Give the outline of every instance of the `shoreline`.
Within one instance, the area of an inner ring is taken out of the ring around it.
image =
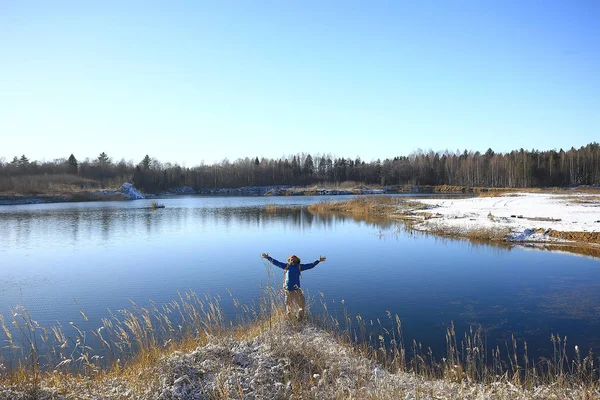
[[[266,317],[231,328],[208,328],[208,332],[183,338],[180,342],[170,342],[168,346],[150,345],[128,362],[117,362],[107,370],[90,370],[82,374],[58,367],[53,371],[28,370],[8,381],[0,382],[0,399],[60,399],[83,398],[140,399],[205,399],[228,398],[261,399],[282,398],[430,399],[470,399],[475,400],[600,398],[600,393],[592,360],[577,361],[578,372],[571,372],[563,366],[571,361],[561,349],[560,359],[552,361],[548,371],[520,359],[516,362],[517,353],[511,354],[507,349],[507,356],[515,357],[515,364],[501,365],[499,355],[495,356],[496,363],[488,365],[482,352],[462,354],[459,346],[471,345],[484,347],[480,330],[461,340],[452,327],[447,331],[450,338],[448,353],[444,358],[433,357],[413,343],[417,363],[408,358],[409,349],[403,346],[400,324],[396,326],[399,336],[398,348],[379,349],[366,343],[354,343],[350,331],[336,331],[309,320],[304,322],[288,321],[281,309],[272,309],[270,318]],[[389,340],[396,337],[394,331],[381,333]]]
[[[188,186],[172,188],[166,191],[149,193],[140,192],[132,185],[125,182],[121,188],[113,188],[94,190],[76,190],[65,192],[27,194],[13,193],[0,193],[0,206],[7,205],[20,205],[104,201],[124,201],[147,198],[163,198],[192,195],[205,196],[308,196],[327,196],[350,195],[362,196],[391,194],[424,195],[456,195],[494,197],[524,192],[528,193],[577,194],[581,193],[600,194],[600,188],[596,187],[550,188],[528,188],[524,189],[475,187],[440,185],[435,186],[425,185],[368,186],[360,185],[331,187],[327,185],[316,185],[308,187],[280,185],[258,186],[249,186],[236,188],[194,189]]]
[[[440,231],[453,233],[459,236],[470,236],[488,233],[491,239],[514,243],[575,244],[600,245],[600,196],[582,193],[564,194],[546,194],[517,192],[493,197],[478,197],[466,199],[419,199],[414,201],[425,205],[427,209],[415,210],[416,216],[422,219],[414,221],[413,229],[417,230],[436,232]]]
[[[398,199],[398,205],[387,204],[385,198],[392,197],[374,195],[397,194],[401,193],[418,195],[429,194],[440,197],[445,194],[468,195],[461,187],[413,187],[411,193],[404,188],[387,187],[374,189],[362,186],[349,189],[335,189],[312,187],[279,187],[267,186],[195,191],[190,187],[177,188],[161,193],[139,193],[132,184],[125,183],[120,189],[88,191],[68,194],[10,195],[0,195],[0,206],[103,201],[124,201],[196,195],[201,196],[321,196],[354,195],[359,199],[376,198],[381,199],[368,205],[369,210],[359,209],[365,205],[351,204],[352,200],[339,202],[334,201],[328,205],[315,204],[307,208],[312,212],[337,212],[361,218],[374,218],[401,221],[411,230],[444,237],[466,239],[479,243],[483,242],[548,250],[555,249],[600,258],[600,197],[595,188],[534,189],[520,190],[492,189],[487,193],[485,188],[470,188],[479,190],[479,196],[444,198],[422,198],[417,196]]]
[[[347,189],[339,188],[317,187],[267,186],[256,186],[237,188],[226,188],[194,190],[190,187],[174,188],[166,192],[146,193],[138,192],[132,185],[130,189],[110,189],[91,191],[82,191],[70,193],[47,193],[31,195],[13,194],[0,194],[0,206],[7,205],[20,205],[77,202],[110,201],[126,201],[139,199],[166,198],[181,196],[243,196],[258,197],[267,196],[271,197],[292,196],[328,196],[396,194],[401,193],[412,194],[435,193],[412,188],[411,191],[390,187],[378,188],[371,188],[364,186],[355,187]],[[131,195],[131,188],[138,194]]]
[[[562,194],[548,193],[515,192],[496,196],[484,196],[465,198],[441,199],[424,199],[420,198],[400,199],[371,198],[326,204],[314,204],[307,209],[314,213],[324,213],[331,212],[350,215],[358,219],[383,219],[403,222],[410,230],[444,237],[466,239],[479,243],[487,243],[500,245],[559,250],[600,258],[600,196],[594,194],[578,193]]]

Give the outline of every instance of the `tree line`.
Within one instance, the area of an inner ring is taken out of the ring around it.
[[[505,153],[497,153],[490,149],[483,153],[465,150],[461,151],[428,152],[418,151],[391,159],[369,161],[328,155],[297,154],[277,159],[265,158],[244,158],[231,162],[226,159],[218,163],[186,167],[176,164],[164,163],[147,155],[137,163],[123,160],[116,162],[103,152],[95,159],[78,160],[74,155],[56,160],[43,162],[31,161],[24,155],[8,161],[0,159],[0,178],[10,178],[13,182],[33,176],[49,180],[58,175],[71,175],[79,178],[82,186],[98,184],[103,187],[117,186],[126,181],[130,181],[140,189],[149,192],[163,191],[177,187],[189,186],[195,189],[231,188],[249,186],[336,184],[347,181],[359,182],[370,185],[448,185],[478,187],[558,187],[588,185],[600,185],[600,145],[596,142],[577,148],[541,151],[520,149]]]

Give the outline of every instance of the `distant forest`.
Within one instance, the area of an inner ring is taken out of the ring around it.
[[[166,191],[171,188],[189,186],[195,189],[230,188],[249,186],[337,184],[348,180],[369,185],[449,185],[479,187],[558,187],[588,185],[600,185],[600,145],[594,142],[578,149],[541,151],[520,149],[506,153],[497,153],[490,149],[483,153],[470,151],[414,152],[407,156],[401,156],[390,159],[370,161],[325,155],[298,154],[278,159],[258,158],[248,158],[192,167],[183,167],[177,164],[163,163],[147,155],[137,164],[123,160],[114,162],[107,154],[102,153],[95,159],[78,160],[73,153],[68,157],[48,162],[31,161],[24,154],[10,161],[0,160],[0,192],[42,191],[62,183],[76,184],[82,188],[119,186],[127,180],[146,192]]]

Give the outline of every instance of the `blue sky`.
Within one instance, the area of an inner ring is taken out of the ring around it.
[[[102,150],[114,159],[139,160],[145,155],[189,166],[248,156],[278,157],[299,152],[325,153],[368,160],[406,155],[415,150],[480,150],[544,149],[577,147],[600,139],[600,1],[586,1],[274,1],[154,2],[150,1],[46,2],[0,0],[0,158],[26,154],[30,159],[49,160],[74,153],[77,158],[96,157]]]

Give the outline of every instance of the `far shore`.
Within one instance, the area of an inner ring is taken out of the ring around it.
[[[136,191],[135,197],[129,194],[130,189],[116,188],[85,190],[73,190],[62,192],[50,192],[30,194],[16,193],[0,193],[0,205],[18,205],[52,203],[102,201],[123,201],[149,198],[196,195],[207,196],[325,196],[348,195],[369,195],[407,193],[435,193],[434,187],[406,186],[398,186],[376,187],[360,185],[343,185],[336,187],[324,185],[306,187],[290,186],[252,186],[232,188],[200,189],[196,190],[189,186],[184,187],[172,188],[167,191],[155,192],[140,192]],[[453,193],[464,193],[463,189],[457,187]]]
[[[356,199],[344,202],[320,203],[309,207],[309,211],[315,213],[334,212],[351,215],[358,219],[380,218],[403,221],[410,230],[447,237],[464,238],[476,242],[494,242],[502,245],[531,247],[541,249],[565,251],[597,257],[600,257],[600,195],[580,192],[528,192],[523,191],[505,193],[494,196],[485,195],[476,197],[443,199],[439,198],[380,198]]]
[[[139,192],[132,186],[124,190],[123,188],[85,189],[71,188],[67,190],[30,193],[0,193],[0,205],[18,205],[73,202],[106,201],[123,201],[139,199],[188,195],[217,196],[322,196],[355,195],[400,194],[438,194],[482,196],[498,196],[504,194],[523,192],[532,193],[577,193],[600,194],[600,187],[546,188],[529,188],[525,189],[476,187],[439,185],[408,185],[378,186],[357,184],[352,181],[341,185],[287,186],[283,185],[269,186],[250,186],[234,188],[196,189],[188,186],[172,188],[166,191],[152,192]],[[132,196],[131,189],[135,191]]]
[[[318,203],[308,208],[312,212],[336,212],[354,215],[359,218],[374,218],[403,221],[411,230],[448,237],[465,238],[477,242],[487,241],[505,245],[516,245],[543,249],[562,250],[600,257],[600,189],[595,187],[556,188],[542,189],[479,188],[452,186],[394,186],[378,187],[359,185],[340,187],[317,186],[303,187],[279,186],[251,186],[239,188],[208,189],[196,190],[190,187],[173,188],[166,192],[140,193],[132,184],[126,183],[120,188],[74,191],[67,193],[11,194],[0,194],[0,205],[21,205],[51,203],[102,201],[128,201],[137,199],[192,195],[211,196],[316,196],[361,195],[358,199],[324,204]],[[457,194],[466,196],[446,198],[397,198],[373,195],[400,193],[420,195],[425,194],[439,195],[448,194]]]

